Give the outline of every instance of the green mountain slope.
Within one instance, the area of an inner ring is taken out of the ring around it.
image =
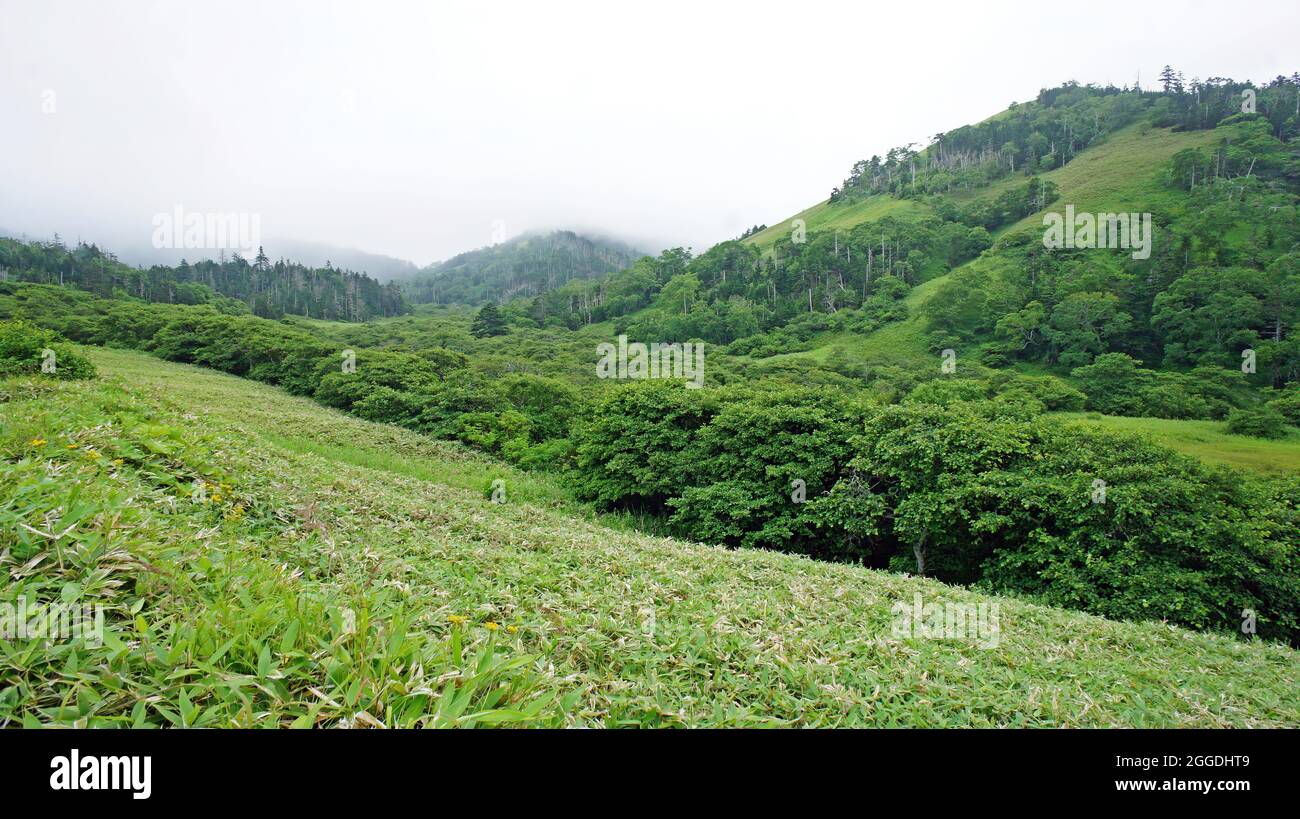
[[[770,552],[730,551],[623,531],[590,519],[561,491],[453,445],[340,414],[263,385],[134,353],[89,349],[100,379],[78,383],[17,379],[1,382],[0,561],[13,580],[3,593],[106,604],[109,636],[99,648],[55,645],[0,653],[0,724],[321,725],[639,725],[1300,726],[1300,653],[1274,644],[1255,644],[1149,623],[1119,623],[1000,598],[998,646],[982,649],[976,640],[894,637],[892,605],[901,601],[991,603],[995,600],[936,582]],[[493,503],[482,490],[499,477],[504,503]],[[192,489],[197,478],[209,489],[199,503]]]
[[[1164,166],[1177,152],[1211,145],[1218,137],[1213,131],[1176,132],[1134,124],[1124,129],[1108,140],[1081,153],[1067,166],[1043,173],[1041,178],[1058,186],[1059,200],[1043,212],[1062,212],[1067,202],[1082,211],[1116,210],[1124,203],[1149,203],[1154,199],[1177,203],[1184,198],[1163,184]],[[923,305],[953,273],[948,273],[922,284],[908,294],[909,318],[863,335],[846,334],[828,337],[809,352],[795,354],[824,359],[836,347],[875,363],[895,362],[909,367],[934,360],[926,335]],[[791,219],[806,218],[809,230],[846,230],[890,214],[924,207],[910,200],[898,200],[884,193],[858,202],[820,204],[747,240],[757,246],[774,243],[779,235],[789,235]],[[964,203],[993,200],[1019,182],[1014,178],[953,197]],[[1042,231],[1042,211],[995,230],[997,236],[1016,231]],[[997,267],[1004,263],[996,249],[955,269]]]
[[[529,298],[561,287],[569,281],[595,278],[630,266],[641,254],[629,246],[611,239],[579,235],[571,231],[554,231],[546,234],[528,233],[494,245],[463,253],[420,272],[402,283],[404,292],[415,303],[462,304],[478,305],[486,301],[503,301],[513,298]]]
[[[769,252],[779,238],[788,237],[793,229],[795,220],[803,220],[806,230],[810,232],[820,232],[849,229],[859,224],[876,220],[884,216],[905,214],[926,210],[924,205],[915,200],[897,199],[887,194],[878,194],[856,202],[834,203],[824,201],[748,237],[743,241]]]

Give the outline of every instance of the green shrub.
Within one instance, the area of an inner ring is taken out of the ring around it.
[[[1270,439],[1283,438],[1286,434],[1286,418],[1278,410],[1269,406],[1255,407],[1257,408],[1233,410],[1228,416],[1227,429],[1230,433]]]
[[[1121,619],[1162,619],[1199,629],[1237,630],[1243,608],[1260,613],[1260,635],[1295,641],[1300,638],[1300,578],[1295,571],[1300,521],[1284,498],[1300,489],[1294,480],[1282,486],[1225,470],[1213,470],[1132,436],[1103,435],[1042,419],[1027,423],[985,415],[972,406],[919,405],[887,408],[866,422],[865,433],[854,439],[855,456],[829,497],[846,529],[890,557],[890,565],[1066,607]]]
[[[1022,391],[1030,395],[1043,405],[1046,411],[1079,411],[1083,409],[1087,400],[1087,396],[1064,380],[1050,375],[1035,376],[1021,375],[1012,375],[1008,377],[994,377],[993,382],[998,393],[1009,391]]]
[[[826,525],[816,501],[829,492],[850,457],[848,441],[860,415],[852,404],[830,393],[810,389],[794,388],[771,392],[739,390],[725,396],[726,402],[704,427],[700,428],[686,454],[688,484],[666,502],[673,512],[669,522],[674,531],[697,541],[734,546],[783,549],[825,558],[858,559],[863,555],[858,540],[845,537],[839,527]]]
[[[409,425],[421,410],[422,402],[420,394],[399,390],[383,385],[379,385],[370,390],[352,405],[352,411],[360,417],[371,421]]]
[[[65,380],[94,378],[96,374],[95,366],[53,331],[40,328],[21,320],[0,322],[0,377],[42,375]]]
[[[1007,415],[1008,411],[1016,417],[1027,418],[1039,415],[1046,411],[1046,405],[1029,391],[1021,387],[1016,388],[999,393],[993,400],[994,407],[1004,409],[1003,416]]]
[[[1279,397],[1269,401],[1267,405],[1284,416],[1288,424],[1295,426],[1300,426],[1300,388],[1294,388],[1285,392]]]
[[[1088,409],[1114,415],[1183,419],[1203,419],[1222,416],[1236,399],[1234,389],[1241,388],[1238,382],[1212,368],[1200,368],[1191,375],[1156,371],[1142,368],[1139,361],[1123,353],[1107,353],[1098,356],[1091,365],[1075,368],[1072,373],[1086,394]]]
[[[355,351],[354,369],[345,370],[342,355],[335,361],[326,360],[319,365],[323,371],[314,396],[324,404],[348,411],[379,388],[384,387],[397,391],[415,393],[430,390],[438,381],[438,374],[433,363],[421,356],[411,353],[372,349]]]
[[[923,403],[948,406],[956,402],[975,401],[985,399],[987,392],[987,383],[972,379],[938,378],[920,384],[905,397],[904,403]]]
[[[1087,409],[1113,415],[1141,415],[1142,393],[1152,382],[1152,372],[1141,368],[1141,362],[1123,353],[1106,353],[1096,357],[1092,364],[1073,369],[1071,373],[1087,397]]]
[[[1189,392],[1176,377],[1168,380],[1161,378],[1160,382],[1141,391],[1136,408],[1138,414],[1148,417],[1175,419],[1200,419],[1210,417],[1210,407],[1204,399]]]
[[[605,395],[595,408],[590,418],[578,426],[576,434],[576,492],[581,498],[598,502],[607,507],[639,507],[662,510],[667,500],[689,485],[692,468],[686,453],[699,429],[708,423],[717,410],[716,401],[706,390],[686,390],[679,384],[663,381],[636,381],[616,388]]]

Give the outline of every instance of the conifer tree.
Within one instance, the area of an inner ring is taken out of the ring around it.
[[[504,320],[494,303],[489,302],[482,307],[474,318],[470,329],[471,335],[477,338],[482,338],[506,334],[508,330]]]

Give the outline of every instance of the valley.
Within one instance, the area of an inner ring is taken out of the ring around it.
[[[347,257],[385,266],[385,276],[266,255],[133,267],[95,244],[0,239],[0,555],[2,606],[62,605],[102,614],[101,641],[0,641],[0,725],[98,727],[1294,727],[1300,724],[1300,125],[1300,83],[1282,76],[1258,87],[1220,78],[1185,87],[1170,69],[1161,89],[1066,83],[985,119],[857,162],[825,200],[743,238],[647,254],[622,239],[561,229],[506,236],[423,269],[370,253]],[[1043,241],[1060,214],[1131,214],[1145,230],[1141,253],[1092,241]],[[1240,110],[1242,89],[1258,94],[1258,111]]]

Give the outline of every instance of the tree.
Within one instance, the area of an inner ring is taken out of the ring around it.
[[[1005,338],[1016,347],[1017,352],[1023,353],[1038,345],[1046,323],[1046,310],[1041,302],[1034,300],[1025,305],[1021,310],[1008,314],[997,322],[996,332],[999,337]]]
[[[1141,362],[1123,353],[1106,353],[1096,357],[1092,364],[1075,368],[1071,373],[1080,387],[1088,397],[1088,409],[1114,415],[1137,414],[1141,403],[1141,393],[1152,381],[1154,374],[1141,368]]]
[[[1233,434],[1275,439],[1285,437],[1287,433],[1286,426],[1287,420],[1278,409],[1271,406],[1264,406],[1247,409],[1232,410],[1227,419],[1227,431]]]
[[[475,317],[471,325],[470,332],[474,337],[479,338],[508,334],[508,329],[498,309],[494,303],[488,303],[481,308]]]
[[[1044,332],[1057,349],[1059,362],[1066,366],[1087,365],[1095,356],[1107,351],[1110,340],[1126,332],[1132,325],[1131,316],[1119,309],[1119,298],[1112,293],[1090,292],[1078,292],[1069,295],[1053,309],[1049,326]]]

